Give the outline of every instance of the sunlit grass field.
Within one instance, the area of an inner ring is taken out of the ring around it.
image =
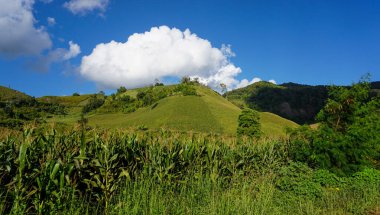
[[[158,129],[162,128],[180,131],[208,132],[219,133],[230,135],[235,135],[237,127],[237,118],[242,110],[215,92],[206,87],[196,86],[198,96],[184,96],[178,95],[170,96],[159,101],[155,104],[147,107],[137,109],[136,111],[128,114],[118,112],[114,113],[102,113],[92,112],[88,115],[89,125],[94,127],[107,128],[119,128],[138,127],[143,126],[149,129]],[[270,113],[260,112],[262,128],[264,135],[273,137],[285,135],[285,127],[295,128],[299,125],[291,121]],[[80,118],[80,106],[82,101],[77,97],[77,104],[70,109],[69,115],[65,116],[57,116],[48,120],[51,122],[62,122],[71,125],[75,124]],[[125,94],[132,96],[136,96],[138,90],[128,90]],[[85,101],[86,97],[81,96]],[[174,86],[164,86],[168,88]]]

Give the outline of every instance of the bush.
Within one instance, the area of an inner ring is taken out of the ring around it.
[[[196,90],[193,86],[187,83],[183,83],[181,84],[180,84],[176,87],[174,91],[177,92],[181,92],[184,96],[197,95]]]
[[[95,95],[93,95],[89,100],[89,102],[83,107],[82,112],[83,113],[87,113],[98,108],[103,105],[105,101],[104,98],[99,98]]]
[[[117,90],[117,94],[120,94],[125,92],[128,90],[123,86],[122,86],[118,89]]]
[[[369,98],[369,83],[365,81],[361,81],[350,88],[336,87],[329,87],[329,98],[325,106],[318,115],[319,125],[317,130],[306,129],[302,127],[293,132],[291,136],[291,154],[295,160],[309,163],[310,166],[317,167],[330,170],[340,175],[348,175],[369,167],[375,167],[380,161],[380,145],[378,144],[380,141],[380,111],[380,102],[379,98]]]
[[[260,117],[258,112],[247,108],[248,109],[243,109],[242,113],[239,115],[238,122],[237,135],[240,136],[246,136],[250,137],[259,138],[261,135],[261,130]]]
[[[282,191],[292,193],[297,196],[302,196],[313,199],[322,195],[322,189],[321,185],[313,180],[313,170],[305,164],[297,162],[292,162],[287,166],[283,167],[280,171],[276,183],[277,188]]]

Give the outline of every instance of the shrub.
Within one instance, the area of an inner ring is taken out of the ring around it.
[[[258,112],[247,108],[248,109],[243,109],[242,113],[240,114],[238,118],[238,122],[237,135],[240,136],[246,136],[250,137],[259,138],[261,135],[261,130],[260,117]]]
[[[288,166],[283,167],[280,171],[276,183],[277,188],[282,191],[292,193],[297,196],[303,196],[309,198],[314,198],[322,196],[322,189],[321,185],[313,180],[313,170],[304,163],[295,162],[291,162]]]
[[[105,100],[103,99],[105,98],[99,98],[95,95],[93,95],[89,100],[89,102],[83,107],[82,112],[83,113],[87,113],[98,108],[103,105]]]
[[[121,86],[121,87],[117,89],[117,94],[120,94],[125,92],[128,90],[123,86]]]
[[[194,87],[194,86],[184,83],[183,84],[179,84],[175,89],[174,91],[177,92],[181,92],[184,96],[197,95],[196,90]]]
[[[380,101],[378,97],[369,99],[369,83],[361,80],[358,84],[353,84],[351,88],[335,87],[329,87],[329,98],[325,106],[318,115],[319,125],[318,129],[314,130],[308,130],[302,127],[291,137],[291,149],[292,155],[295,160],[309,163],[312,166],[330,170],[340,175],[352,174],[367,167],[375,167],[379,161],[380,147],[378,143],[380,142],[380,122]]]

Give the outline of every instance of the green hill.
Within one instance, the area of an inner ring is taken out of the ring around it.
[[[277,85],[267,82],[262,81],[250,85],[246,87],[231,91],[226,93],[224,96],[236,105],[245,106],[262,111],[274,113],[278,115],[301,124],[308,123],[313,123],[316,115],[323,106],[327,98],[327,86],[313,86],[290,83],[286,83],[281,85]]]
[[[131,113],[113,112],[115,113],[101,113],[105,110],[93,111],[88,115],[89,125],[106,128],[123,128],[143,126],[152,129],[164,128],[183,131],[208,132],[222,133],[234,135],[237,127],[237,119],[241,110],[236,106],[217,93],[206,87],[200,86],[195,86],[197,95],[184,96],[175,94],[162,99],[152,105],[138,109]],[[273,114],[262,112],[261,117],[263,132],[268,136],[283,136],[285,127],[296,127],[297,124]],[[63,122],[69,124],[74,124],[80,117],[80,112],[65,116],[55,117],[49,121],[56,122]],[[122,94],[135,97],[139,91],[145,90],[143,89],[129,90]],[[161,86],[158,89],[172,88],[176,86]]]
[[[280,85],[276,85],[268,82],[261,81],[247,86],[243,88],[238,89],[225,93],[224,97],[236,105],[242,107],[246,106],[261,111],[274,113],[280,116],[298,123],[303,124],[307,123],[310,124],[315,123],[315,118],[318,112],[322,109],[328,96],[328,86],[321,85],[317,86],[313,86],[294,83],[285,83]],[[380,82],[370,82],[371,90],[371,96],[380,96]]]
[[[84,105],[86,105],[91,95],[92,94],[84,94],[86,95],[72,96],[44,96],[36,99],[40,102],[49,103],[65,106],[68,114],[69,115],[78,115],[81,111]]]
[[[71,96],[44,96],[37,99],[38,101],[50,103],[56,103],[70,107],[84,106],[91,95],[89,94],[85,94],[87,95]]]
[[[65,114],[65,107],[59,104],[55,103],[48,103],[39,101],[32,97],[18,91],[5,87],[0,86],[0,127],[6,127],[14,129],[20,129],[27,123],[34,121],[36,123],[40,123],[44,121],[44,118],[48,117],[48,115],[56,115]]]
[[[6,87],[2,86],[0,86],[0,101],[20,100],[25,99],[29,99],[32,98],[28,95],[19,91]]]

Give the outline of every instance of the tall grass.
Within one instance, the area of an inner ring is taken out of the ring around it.
[[[377,170],[370,170],[349,178],[339,178],[330,173],[320,172],[311,169],[301,164],[294,164],[289,160],[287,143],[279,140],[238,140],[218,135],[192,134],[180,134],[167,131],[138,133],[128,133],[120,131],[94,131],[38,132],[32,129],[26,129],[22,135],[12,134],[0,141],[0,213],[7,214],[169,214],[329,214],[364,213],[379,202],[380,174]]]

